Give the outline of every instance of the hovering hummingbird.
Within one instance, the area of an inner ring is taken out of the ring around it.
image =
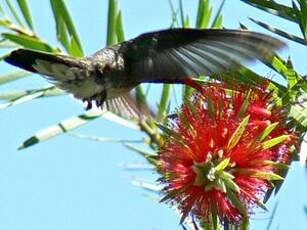
[[[183,29],[179,28],[156,31],[142,34],[135,38],[102,49],[90,56],[83,58],[78,58],[57,54],[53,54],[26,49],[18,49],[14,51],[5,58],[6,62],[25,70],[43,75],[58,87],[73,94],[75,98],[83,100],[88,104],[87,109],[92,108],[92,100],[99,107],[105,104],[109,110],[122,115],[138,117],[141,110],[128,92],[141,83],[175,83],[190,84],[192,78],[204,75],[216,74],[238,67],[240,63],[255,59],[266,60],[273,55],[275,51],[280,49],[286,45],[279,40],[270,36],[254,32],[237,30],[193,29]]]

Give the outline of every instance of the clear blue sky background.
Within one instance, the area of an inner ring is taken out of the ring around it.
[[[33,101],[0,111],[0,135],[1,139],[0,166],[0,229],[7,230],[84,230],[121,230],[161,230],[180,229],[178,215],[166,205],[160,204],[147,196],[154,195],[131,184],[132,179],[141,178],[153,182],[156,178],[152,172],[127,171],[118,165],[122,163],[133,163],[143,161],[136,154],[117,144],[100,143],[77,139],[66,134],[23,151],[16,151],[19,144],[37,131],[61,120],[84,112],[83,107],[69,96]],[[307,224],[306,216],[303,209],[307,202],[307,187],[305,169],[294,163],[285,183],[276,199],[269,202],[269,207],[271,211],[275,202],[279,200],[279,206],[271,229],[303,229]],[[66,0],[77,27],[87,55],[104,46],[106,37],[107,0]],[[169,27],[171,21],[170,10],[167,0],[144,1],[120,0],[120,7],[123,11],[126,38],[131,38],[145,31]],[[237,0],[227,1],[223,11],[226,27],[237,28],[239,20],[252,29],[267,32],[248,21],[249,16],[269,22],[288,31],[299,34],[299,29],[292,24],[275,18],[244,4]],[[36,29],[45,39],[55,44],[55,28],[48,1],[30,0]],[[134,138],[139,137],[139,133],[104,120],[99,119],[78,130],[78,132],[110,137]],[[297,69],[306,75],[306,46],[289,43],[290,49],[284,53],[284,57],[291,53]],[[33,75],[30,79],[22,80],[12,84],[0,87],[0,91],[38,87],[47,84],[45,80]],[[265,229],[270,213],[259,212],[253,217],[251,229]],[[197,0],[184,1],[186,11],[195,16]],[[0,75],[14,69],[2,63],[0,63]],[[264,73],[272,75],[262,65],[257,65],[256,69]],[[214,7],[222,1],[214,0]],[[2,6],[5,0],[0,0]],[[291,1],[280,1],[288,3]]]

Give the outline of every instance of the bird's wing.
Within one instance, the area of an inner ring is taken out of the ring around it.
[[[147,104],[136,99],[136,96],[131,93],[122,93],[124,94],[119,97],[114,98],[110,99],[107,99],[105,102],[106,109],[121,117],[125,118],[138,120],[142,120],[146,119],[150,117],[155,117],[155,114]]]
[[[242,63],[253,59],[266,60],[271,57],[275,52],[286,45],[279,40],[270,36],[254,32],[237,30],[219,30],[211,29],[207,30],[187,29],[171,29],[143,34],[135,38],[124,43],[121,49],[128,63],[130,74],[140,79],[140,82],[180,82],[183,78],[190,77],[196,77],[200,75],[209,75],[213,73],[218,73],[232,69]]]

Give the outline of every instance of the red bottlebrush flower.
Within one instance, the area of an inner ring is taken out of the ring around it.
[[[161,200],[175,203],[182,213],[182,221],[189,215],[209,221],[218,217],[222,220],[226,220],[235,223],[248,216],[252,211],[253,207],[258,206],[265,207],[260,200],[266,191],[271,188],[271,181],[283,179],[278,175],[280,167],[289,162],[289,147],[294,135],[286,125],[286,116],[282,111],[273,105],[272,95],[261,88],[253,89],[240,89],[230,93],[221,85],[213,85],[199,88],[201,92],[196,93],[187,99],[175,117],[170,119],[168,128],[165,127],[164,144],[159,151],[161,182],[165,185],[164,190],[166,196]]]

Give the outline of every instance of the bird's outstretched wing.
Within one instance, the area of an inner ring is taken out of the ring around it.
[[[140,79],[140,82],[180,82],[183,78],[190,77],[196,77],[200,75],[209,75],[213,73],[219,73],[237,67],[240,63],[257,59],[262,60],[266,60],[274,55],[274,51],[281,49],[285,44],[279,40],[270,36],[255,32],[236,30],[219,30],[211,29],[207,30],[189,29],[171,29],[169,30],[164,30],[143,34],[135,38],[124,43],[121,49],[128,63],[130,74]]]
[[[137,101],[135,96],[127,92],[116,98],[106,99],[104,95],[104,87],[98,84],[91,75],[88,60],[62,55],[48,53],[26,49],[20,49],[13,51],[9,56],[5,57],[5,61],[13,65],[28,71],[41,74],[58,87],[72,94],[77,98],[88,102],[88,109],[91,108],[92,101],[96,103],[97,107],[105,107],[110,111],[122,117],[129,118],[143,119],[152,115],[150,108],[145,104]]]

